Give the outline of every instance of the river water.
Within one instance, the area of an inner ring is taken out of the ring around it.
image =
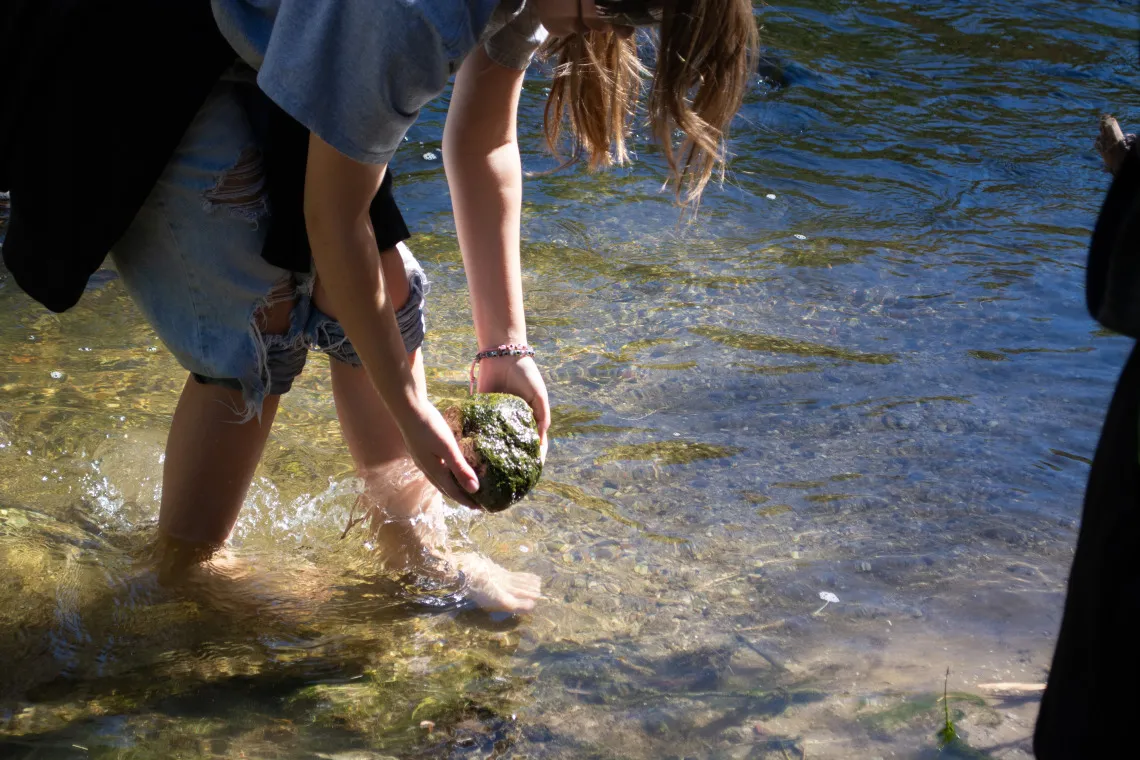
[[[964,745],[1002,758],[1028,757],[1036,695],[996,695],[986,683],[1045,681],[1097,429],[1129,343],[1098,328],[1083,310],[1085,244],[1108,179],[1092,146],[1101,111],[1140,127],[1135,8],[1113,0],[944,0],[925,4],[806,0],[758,7],[767,59],[734,129],[732,170],[687,226],[669,203],[660,156],[639,140],[633,167],[596,176],[574,169],[527,179],[523,259],[530,326],[554,405],[553,441],[543,483],[526,502],[499,516],[451,516],[451,532],[508,566],[542,574],[547,596],[531,616],[505,620],[470,611],[409,611],[367,580],[363,532],[340,536],[357,487],[335,420],[326,366],[316,358],[285,402],[230,551],[198,593],[166,591],[137,565],[157,515],[163,441],[184,374],[143,323],[110,268],[97,274],[78,308],[49,316],[0,276],[0,567],[0,756],[18,758],[802,758],[936,757],[944,686]],[[461,396],[474,343],[439,151],[445,101],[422,117],[395,163],[398,196],[417,235],[410,242],[433,278],[426,355],[434,397]],[[526,169],[550,169],[539,135],[545,81],[537,66],[527,83],[520,120]]]

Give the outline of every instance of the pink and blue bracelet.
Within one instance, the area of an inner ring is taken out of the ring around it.
[[[475,372],[477,364],[483,359],[507,356],[535,357],[535,350],[527,344],[504,344],[493,348],[480,351],[475,356],[470,367],[469,376],[469,393],[473,395],[475,391],[476,376]]]

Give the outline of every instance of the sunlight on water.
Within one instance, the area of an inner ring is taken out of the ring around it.
[[[554,404],[551,450],[543,481],[524,503],[497,517],[449,512],[452,538],[543,577],[545,598],[532,616],[505,620],[455,607],[453,588],[400,589],[378,572],[367,530],[346,530],[360,487],[336,424],[325,361],[315,356],[283,406],[231,546],[180,588],[161,586],[147,564],[158,509],[165,437],[184,374],[143,323],[111,269],[99,272],[77,308],[52,316],[30,302],[0,268],[0,546],[0,756],[17,758],[446,757],[812,758],[933,757],[945,667],[959,728],[970,746],[1026,758],[1036,702],[993,699],[978,684],[1045,679],[1083,490],[1101,416],[1127,344],[1097,329],[1084,313],[1083,262],[1088,233],[1108,181],[1091,146],[1101,110],[1138,126],[1133,9],[1113,2],[898,3],[801,0],[762,9],[767,59],[734,130],[732,171],[688,227],[669,204],[659,152],[640,143],[635,166],[595,177],[577,169],[527,179],[523,260],[530,329]],[[436,401],[463,396],[473,341],[462,269],[438,157],[443,110],[426,112],[394,164],[397,193],[416,235],[410,242],[431,277],[427,382]],[[527,170],[550,168],[538,131],[545,84],[536,70],[524,90],[521,139]]]

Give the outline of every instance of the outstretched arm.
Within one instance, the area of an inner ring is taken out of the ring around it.
[[[520,264],[520,231],[522,192],[522,173],[516,131],[517,111],[524,71],[507,68],[494,62],[480,46],[466,58],[457,75],[445,127],[443,155],[471,299],[474,326],[480,349],[527,342]],[[479,390],[511,392],[527,401],[534,411],[545,451],[549,406],[546,389],[533,359],[522,357],[501,357],[484,361],[480,367]]]
[[[426,390],[412,372],[386,288],[368,209],[383,177],[386,166],[360,163],[344,156],[315,135],[311,135],[305,185],[305,218],[316,271],[336,310],[337,316],[381,397],[399,427],[412,458],[433,484],[458,502],[472,506],[471,499],[458,488],[451,475],[471,493],[478,488],[477,477],[466,462],[451,431],[427,397]]]

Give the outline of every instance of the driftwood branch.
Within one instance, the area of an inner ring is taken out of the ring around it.
[[[1103,114],[1100,119],[1100,133],[1096,140],[1095,145],[1103,160],[1108,171],[1115,175],[1122,164],[1126,155],[1131,148],[1136,139],[1136,135],[1124,133],[1116,119],[1108,114]]]

